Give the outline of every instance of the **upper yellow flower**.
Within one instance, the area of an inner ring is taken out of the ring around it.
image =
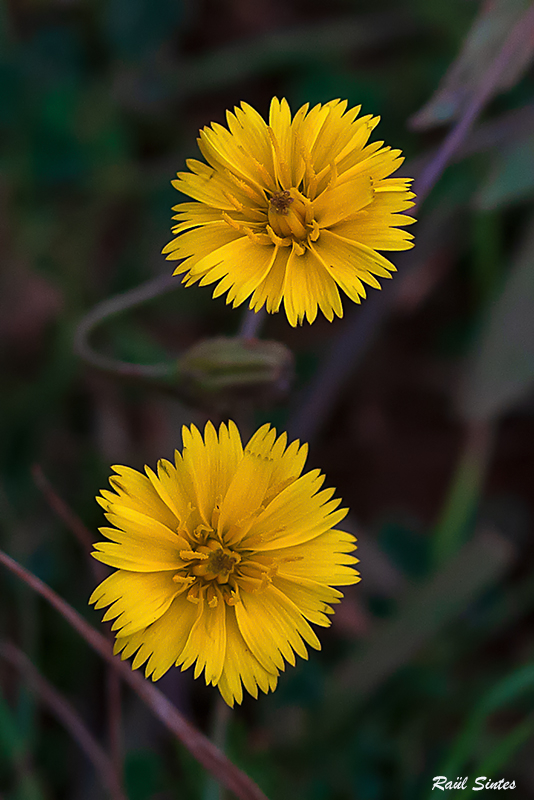
[[[307,659],[306,643],[318,649],[320,644],[308,621],[328,627],[333,604],[343,595],[331,585],[348,585],[360,580],[353,566],[354,536],[332,528],[346,515],[346,509],[338,510],[339,500],[331,500],[334,490],[320,491],[324,478],[317,469],[302,475],[308,447],[295,441],[288,448],[286,433],[276,439],[276,431],[265,424],[243,448],[238,428],[233,423],[221,424],[218,434],[210,422],[205,426],[204,439],[194,425],[183,429],[183,453],[176,452],[175,464],[160,460],[157,475],[146,467],[146,476],[128,467],[113,467],[118,474],[109,479],[114,492],[103,490],[98,499],[113,527],[100,529],[111,542],[96,543],[95,558],[118,569],[95,589],[89,601],[97,607],[110,606],[103,620],[115,619],[112,628],[117,631],[115,650],[124,659],[136,653],[132,668],[146,664],[146,675],[157,681],[173,664],[185,669],[195,663],[195,679],[204,671],[206,682],[218,686],[227,704],[243,701],[242,685],[252,696],[274,689],[285,660],[294,666],[295,653]]]
[[[368,115],[357,119],[360,107],[347,110],[347,101],[334,100],[309,110],[306,103],[292,118],[287,100],[272,99],[268,125],[252,107],[244,103],[227,114],[228,129],[215,123],[201,130],[198,145],[208,164],[192,159],[186,162],[190,172],[179,172],[173,186],[196,201],[174,206],[177,237],[162,250],[170,260],[185,259],[173,274],[186,273],[185,285],[219,282],[213,294],[214,298],[228,291],[227,302],[237,306],[250,297],[250,308],[257,311],[265,305],[268,312],[277,312],[283,299],[288,320],[293,326],[307,318],[310,323],[315,320],[318,306],[329,321],[343,313],[338,287],[357,303],[366,295],[363,282],[380,289],[376,276],[389,278],[396,267],[376,251],[404,250],[412,247],[412,235],[398,228],[415,220],[401,213],[414,205],[410,179],[389,177],[402,163],[401,151],[382,146],[383,142],[366,143],[379,118]]]

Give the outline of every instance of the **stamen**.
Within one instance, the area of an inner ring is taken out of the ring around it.
[[[282,185],[290,183],[290,174],[288,166],[282,154],[282,150],[272,127],[268,126],[267,130],[271,143],[274,157],[273,160],[277,179]]]
[[[277,246],[281,246],[285,247],[291,245],[292,241],[290,237],[286,237],[282,238],[275,233],[270,225],[267,225],[266,228],[268,234],[273,244]]]
[[[189,561],[199,559],[207,559],[208,555],[197,550],[196,551],[188,550],[182,550],[179,554],[181,559],[185,561]]]
[[[261,201],[263,191],[259,185],[257,189],[241,179],[228,169],[224,169],[225,176],[229,178],[240,190],[252,200],[256,202]]]
[[[199,603],[201,598],[200,594],[201,586],[199,582],[196,582],[191,588],[187,595],[187,600],[195,604]]]
[[[315,219],[314,219],[311,224],[312,224],[312,230],[310,234],[309,235],[310,241],[315,242],[319,237],[320,233],[320,229],[319,225]]]
[[[288,190],[282,190],[284,191],[275,192],[270,199],[271,206],[279,213],[287,216],[289,212],[289,205],[295,201]]]
[[[224,196],[228,199],[238,212],[242,212],[246,209],[243,205],[235,196],[228,192],[223,191]]]
[[[218,604],[218,598],[217,593],[213,585],[207,586],[206,595],[207,603],[210,608],[215,608]]]
[[[221,505],[223,501],[223,496],[218,494],[215,500],[214,507],[212,513],[211,520],[211,524],[214,530],[216,530],[218,525],[220,514]]]

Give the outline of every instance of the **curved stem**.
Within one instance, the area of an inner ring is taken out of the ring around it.
[[[99,582],[105,579],[108,573],[105,566],[89,556],[93,545],[93,535],[80,518],[59,495],[43,472],[39,464],[35,464],[32,468],[32,475],[36,485],[41,491],[46,501],[57,516],[74,535],[81,546],[89,568],[95,579]],[[122,762],[121,709],[121,695],[120,676],[108,665],[107,669],[106,684],[108,735],[111,759],[118,780],[121,780],[123,771]],[[112,639],[113,634],[109,632]]]
[[[140,674],[133,672],[130,666],[113,655],[111,644],[76,612],[72,607],[41,580],[0,549],[0,563],[21,579],[31,588],[47,600],[99,655],[113,667],[160,720],[184,745],[198,762],[203,766],[223,785],[235,794],[239,800],[267,800],[266,796],[256,784],[243,772],[239,769],[205,736],[186,720],[165,695],[149,681],[142,678]]]
[[[74,338],[74,348],[76,353],[90,365],[102,370],[130,378],[153,379],[166,379],[171,377],[177,369],[174,362],[146,365],[136,364],[122,361],[96,352],[90,343],[90,338],[95,328],[112,317],[180,287],[180,282],[174,277],[170,275],[164,275],[148,281],[133,289],[105,300],[97,305],[83,317],[76,330]]]

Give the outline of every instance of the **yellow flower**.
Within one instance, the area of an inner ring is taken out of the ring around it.
[[[287,100],[272,99],[268,125],[252,107],[244,103],[227,114],[228,129],[215,123],[199,132],[198,145],[208,164],[193,159],[186,162],[190,172],[179,172],[174,187],[195,200],[175,206],[177,225],[171,230],[178,236],[163,249],[169,260],[183,260],[173,274],[185,273],[185,285],[218,283],[212,296],[216,297],[228,291],[227,302],[237,306],[250,297],[250,308],[257,311],[265,305],[269,313],[277,312],[283,300],[288,320],[294,326],[307,318],[310,323],[315,320],[318,306],[330,321],[343,314],[338,286],[357,304],[366,294],[363,283],[380,289],[377,277],[389,278],[396,267],[377,251],[405,250],[412,247],[412,235],[398,228],[416,220],[402,213],[414,205],[410,179],[389,177],[402,163],[401,151],[382,146],[383,142],[366,143],[379,118],[369,115],[358,118],[360,107],[347,110],[347,101],[334,100],[309,110],[306,103],[292,118]]]
[[[254,696],[274,689],[285,661],[295,665],[295,653],[307,659],[306,643],[317,649],[321,646],[309,623],[328,627],[333,605],[343,596],[333,585],[348,585],[360,580],[353,566],[354,536],[332,528],[347,514],[332,497],[334,490],[320,490],[324,480],[318,469],[302,475],[308,447],[296,441],[286,448],[287,436],[264,424],[243,448],[236,424],[221,424],[218,434],[209,421],[202,436],[195,426],[183,429],[183,453],[176,451],[175,464],[160,460],[157,475],[146,466],[146,476],[126,466],[113,467],[117,475],[109,479],[114,492],[103,490],[98,498],[112,527],[100,530],[111,542],[96,543],[95,558],[118,569],[96,588],[89,601],[99,608],[110,605],[103,620],[116,619],[112,626],[117,636],[115,650],[124,659],[135,654],[133,669],[146,663],[146,675],[157,681],[173,664],[185,669],[195,663],[195,679],[204,671],[206,683],[218,686],[227,704],[242,701],[242,686]]]

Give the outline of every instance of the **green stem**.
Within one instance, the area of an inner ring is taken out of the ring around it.
[[[175,376],[176,366],[174,361],[152,365],[145,365],[126,362],[98,353],[90,343],[90,338],[96,327],[107,321],[112,317],[180,287],[180,282],[172,276],[164,275],[148,281],[133,289],[103,301],[89,311],[79,324],[76,330],[74,340],[74,348],[77,354],[90,365],[104,371],[125,377],[152,380],[167,380]]]
[[[258,338],[262,327],[267,317],[267,311],[263,308],[257,312],[247,309],[244,314],[241,323],[238,334],[239,337],[246,339]]]
[[[227,739],[227,734],[230,721],[232,714],[232,710],[225,702],[219,694],[214,705],[211,738],[212,742],[220,751],[224,753]],[[224,800],[224,789],[219,782],[214,779],[211,775],[208,775],[203,796],[203,800]]]

